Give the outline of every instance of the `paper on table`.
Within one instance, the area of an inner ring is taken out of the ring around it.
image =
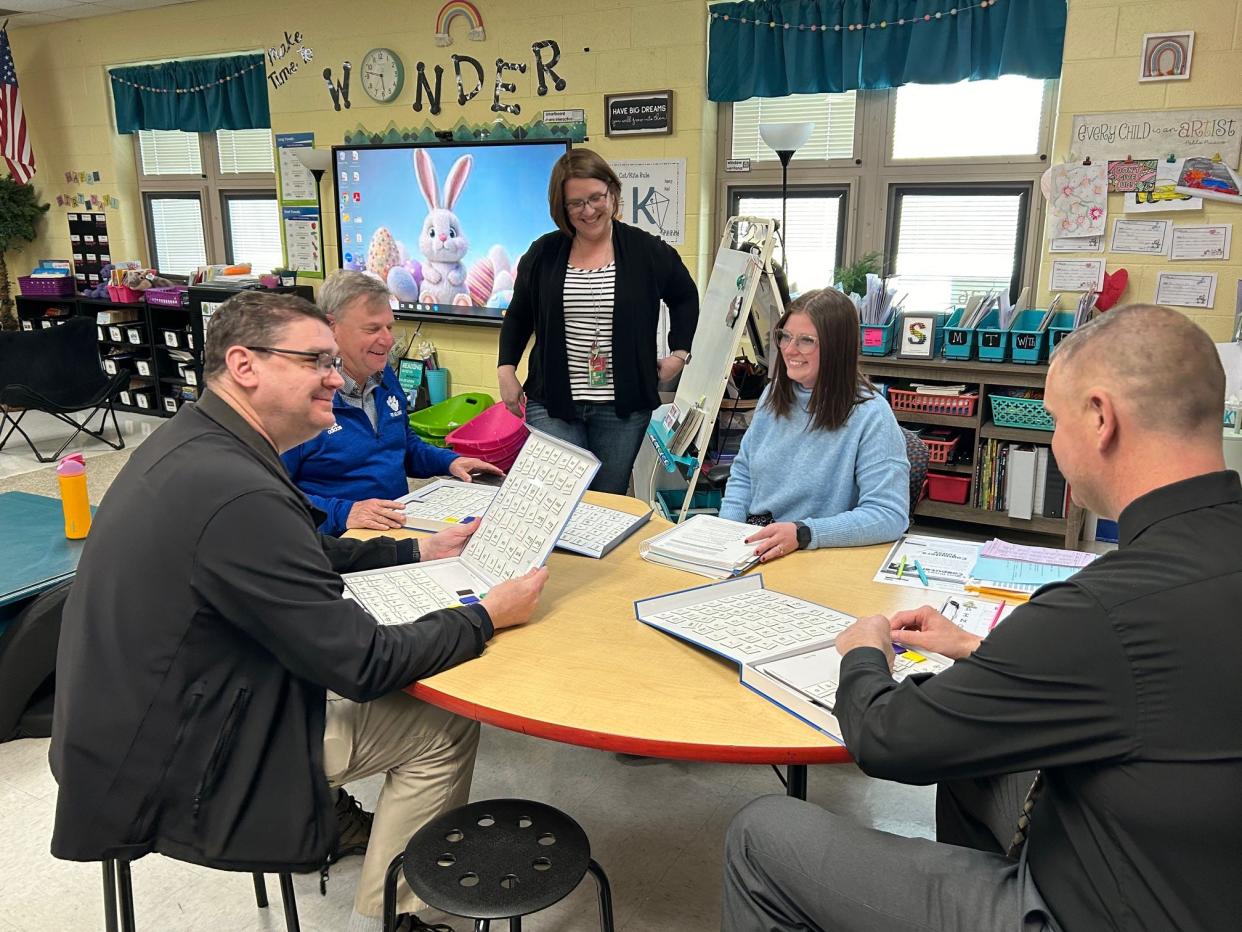
[[[972,576],[987,583],[1015,584],[1023,586],[1036,586],[1067,579],[1078,572],[1080,568],[979,556],[972,570]]]
[[[1226,260],[1230,258],[1232,224],[1223,224],[1214,226],[1177,226],[1173,228],[1169,256],[1171,260]]]
[[[1104,251],[1104,235],[1099,235],[1082,237],[1065,237],[1052,239],[1049,246],[1049,252],[1091,252],[1098,253]]]
[[[1095,554],[1078,551],[1013,544],[999,539],[993,539],[984,544],[980,551],[980,556],[1045,564],[1076,567],[1080,568],[1089,564],[1097,558]]]
[[[1217,282],[1216,273],[1206,274],[1159,272],[1158,276],[1155,303],[1172,306],[1198,308],[1213,308]]]
[[[1053,260],[1051,264],[1050,291],[1093,291],[1102,289],[1105,267],[1105,260]]]
[[[1167,220],[1131,220],[1117,219],[1114,223],[1110,251],[1151,255],[1165,255],[1168,250],[1168,239],[1171,222]]]
[[[940,612],[960,628],[979,637],[986,637],[997,624],[1011,613],[1016,606],[1012,603],[1000,602],[970,596],[953,596],[942,605]]]
[[[975,542],[906,534],[894,544],[874,577],[874,581],[914,588],[929,588],[962,593],[970,575],[970,570],[978,556],[979,544]],[[914,564],[916,559],[921,563],[928,578],[928,587],[923,586]],[[902,578],[896,577],[903,557],[906,561]]]

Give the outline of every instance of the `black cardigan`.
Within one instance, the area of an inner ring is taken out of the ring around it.
[[[621,418],[639,410],[652,411],[659,405],[655,345],[661,299],[670,309],[669,349],[690,351],[700,304],[695,284],[675,250],[663,241],[635,227],[614,220],[612,239],[616,269],[612,348],[616,414]],[[563,294],[572,238],[557,230],[536,240],[520,261],[513,294],[500,334],[498,365],[518,365],[533,331],[535,339],[524,389],[529,399],[543,403],[552,417],[569,420],[575,418],[566,351]]]

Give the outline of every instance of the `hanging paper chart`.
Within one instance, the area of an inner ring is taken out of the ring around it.
[[[1055,165],[1049,171],[1049,191],[1050,219],[1048,234],[1050,238],[1083,237],[1102,234],[1106,229],[1108,180],[1106,162],[1088,165],[1070,164]]]

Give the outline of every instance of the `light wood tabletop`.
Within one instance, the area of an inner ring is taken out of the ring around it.
[[[849,761],[845,748],[741,685],[737,666],[637,621],[634,600],[707,584],[707,578],[646,562],[639,557],[639,542],[671,526],[658,515],[600,561],[555,549],[548,561],[550,577],[531,623],[497,632],[481,657],[414,684],[409,691],[420,699],[473,719],[543,738],[619,752],[676,759],[744,763],[803,764]],[[887,614],[935,599],[916,591],[871,581],[890,545],[801,551],[749,571],[762,574],[766,587],[808,599],[852,615]],[[640,515],[647,508],[629,497],[588,492],[584,500]],[[380,537],[380,532],[350,531],[349,537]],[[387,536],[420,536],[415,532],[397,531]]]

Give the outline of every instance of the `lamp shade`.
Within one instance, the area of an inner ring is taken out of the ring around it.
[[[290,151],[309,171],[323,173],[331,166],[331,151],[309,147],[295,147]]]
[[[805,121],[803,122],[788,122],[762,123],[759,127],[759,133],[764,143],[776,152],[793,152],[806,144],[815,126],[814,122]]]

